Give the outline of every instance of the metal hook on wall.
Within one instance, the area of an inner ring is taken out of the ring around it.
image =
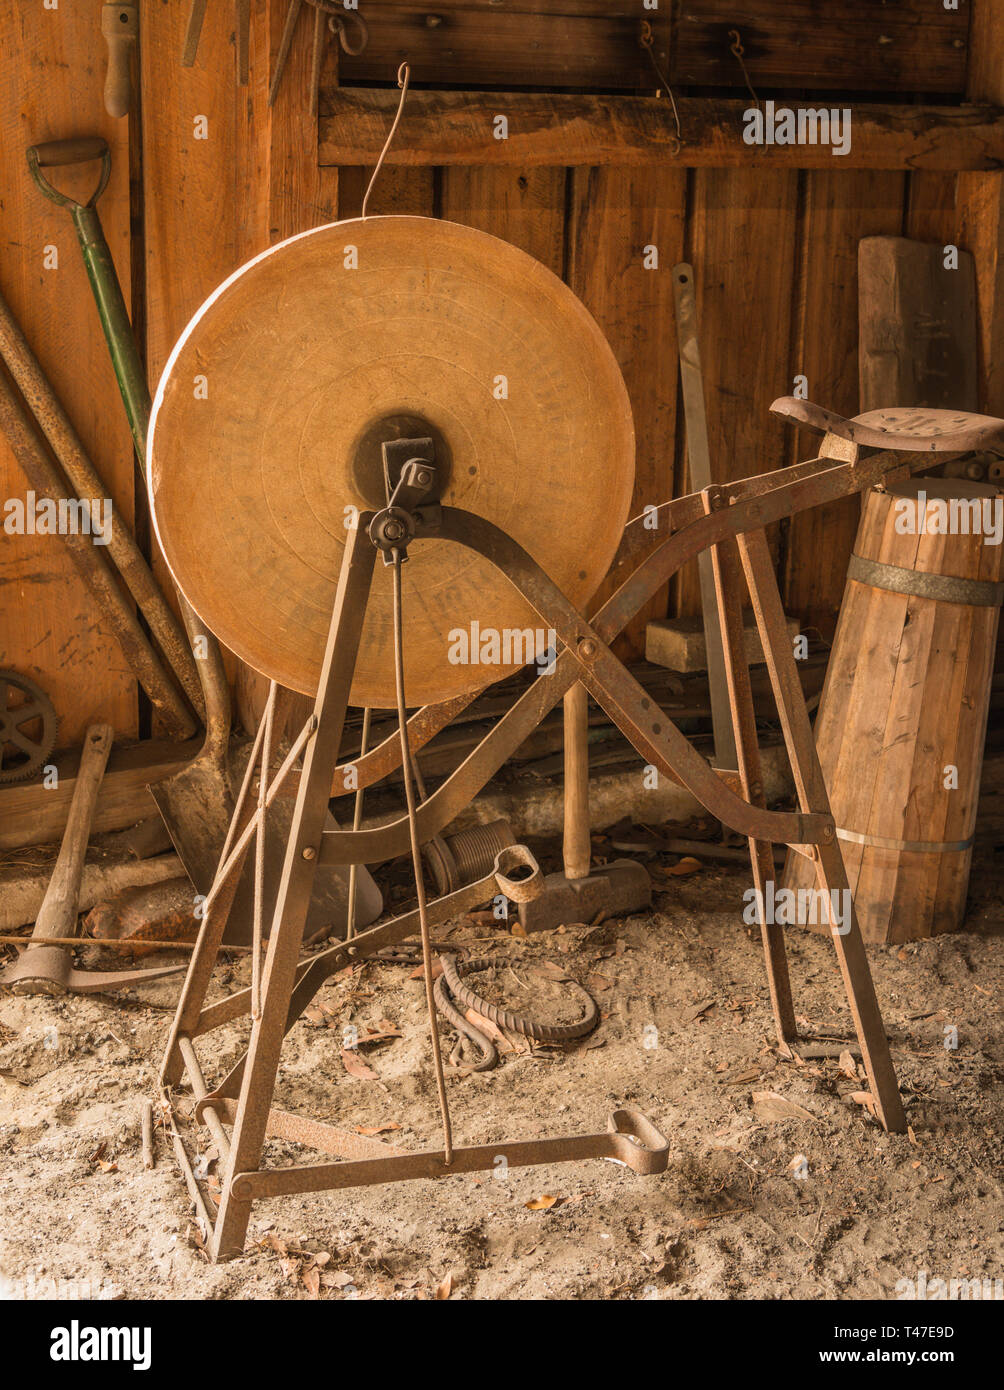
[[[760,101],[752,85],[744,59],[745,50],[741,40],[741,35],[738,29],[733,29],[728,32],[728,37],[733,40],[730,51],[739,64],[750,95],[759,111]]]
[[[641,20],[639,42],[645,51],[652,67],[671,105],[676,127],[676,136],[671,139],[668,152],[674,156],[680,153],[684,142],[678,109],[672,88],[656,57],[654,49],[654,34],[651,23],[647,20]]]

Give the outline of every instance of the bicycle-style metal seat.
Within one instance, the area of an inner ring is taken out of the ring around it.
[[[1004,419],[945,409],[917,407],[893,407],[873,410],[849,419],[836,414],[805,400],[787,396],[776,399],[770,407],[771,413],[789,419],[819,435],[830,433],[866,448],[912,452],[940,452],[956,454],[978,451],[1004,452]]]

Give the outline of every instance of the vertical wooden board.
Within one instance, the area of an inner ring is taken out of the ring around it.
[[[623,373],[633,411],[636,441],[635,484],[631,515],[638,515],[646,505],[663,503],[675,495],[678,365],[673,304],[672,267],[683,258],[687,176],[683,171],[667,169],[578,168],[573,170],[568,235],[568,281],[605,333]],[[657,593],[629,624],[614,646],[624,660],[644,657],[646,623],[667,616],[668,587]],[[647,249],[657,249],[658,268],[646,269]],[[605,583],[593,601],[594,609],[612,590]]]
[[[337,218],[339,170],[317,164],[317,116],[310,111],[313,11],[301,14],[273,106],[269,106],[269,95],[288,8],[287,0],[263,0],[252,13],[249,86],[245,91],[234,89],[237,197],[236,242],[237,262],[241,263],[284,239]],[[256,729],[267,699],[269,680],[236,658],[233,662],[236,712],[240,724],[249,732]],[[338,43],[333,40],[326,45],[324,64],[326,86],[335,90],[338,76]]]
[[[189,8],[185,5],[154,5],[144,9],[141,46],[147,322],[147,371],[154,390],[174,343],[203,301],[247,256],[248,197],[243,191],[247,154],[238,135],[240,119],[245,119],[250,89],[237,88],[233,11],[228,5],[208,5],[195,64],[187,69],[180,64]],[[158,549],[152,563],[165,592],[173,592],[173,582]],[[228,672],[233,676],[237,660],[225,651]]]
[[[977,412],[979,393],[976,322],[976,292],[973,257],[966,251],[954,251],[958,261],[947,268],[942,246],[893,235],[863,238],[859,243],[858,272],[859,295],[858,350],[861,411],[893,405]]]
[[[784,426],[767,413],[773,398],[791,391],[792,310],[796,278],[797,173],[732,170],[698,170],[695,175],[693,211],[688,239],[696,284],[712,478],[721,482],[770,471],[783,465],[787,445]],[[681,616],[701,612],[696,561],[680,571],[676,602]],[[688,480],[678,491],[690,491]]]
[[[0,129],[0,238],[3,248],[0,288],[87,449],[113,503],[113,525],[132,526],[134,494],[132,443],[69,212],[48,201],[31,182],[23,152],[31,144],[74,136],[103,134],[112,151],[112,177],[98,207],[128,305],[130,293],[128,124],[106,116],[102,97],[106,49],[94,7],[65,4],[53,10],[18,0],[2,0],[0,22],[6,40],[0,51],[0,89],[4,95]],[[59,746],[77,744],[89,722],[109,721],[119,736],[134,737],[137,731],[137,685],[115,639],[104,631],[95,602],[68,560],[60,537],[12,534],[0,528],[0,664],[35,678],[52,697],[60,718]],[[52,183],[77,199],[87,200],[96,184],[98,164],[50,170]],[[0,435],[0,494],[24,501],[29,485]],[[47,270],[42,262],[48,247],[55,247],[59,265]]]
[[[998,417],[1004,415],[1004,259],[1000,252],[1000,244],[1004,231],[1004,176],[997,172],[986,173],[969,171],[958,174],[957,227],[956,242],[974,255],[976,269],[981,377],[981,412]]]
[[[525,170],[481,166],[470,168],[446,168],[442,175],[442,212],[444,217],[471,226],[509,242],[534,257],[560,276],[563,271],[566,170],[550,167]]]
[[[906,176],[893,172],[851,171],[812,171],[807,174],[799,279],[798,315],[792,372],[807,377],[809,398],[824,407],[849,416],[858,413],[858,243],[862,236],[899,233],[902,226]],[[796,516],[790,521],[785,581],[785,604],[806,626],[818,628],[826,638],[832,635],[860,513],[860,500],[853,496]],[[810,457],[814,441],[805,431],[788,441],[789,457]]]
[[[999,250],[1004,232],[1004,176],[999,172],[969,172],[957,175],[957,243],[973,253],[976,265],[982,383],[981,410],[997,417],[1004,413],[1004,259]],[[1004,103],[1004,10],[998,0],[971,0],[970,40],[966,97],[971,102]]]
[[[244,165],[241,181],[248,200],[249,215],[244,232],[245,255],[250,256],[298,232],[333,221],[337,217],[338,168],[318,165],[318,117],[309,109],[312,79],[313,10],[302,9],[273,106],[269,106],[268,99],[288,10],[288,0],[263,0],[253,15],[250,83],[247,100],[237,99],[239,157]],[[326,89],[337,90],[340,45],[330,35],[324,51],[323,79]],[[249,128],[245,139],[243,125]]]
[[[148,367],[152,383],[156,383],[176,339],[207,295],[241,263],[237,190],[237,95],[232,6],[208,5],[195,64],[187,69],[180,65],[188,10],[186,5],[152,5],[145,10],[142,43]]]
[[[431,168],[418,168],[385,165],[380,171],[368,204],[367,215],[396,215],[433,216],[435,203],[435,170]],[[338,168],[338,216],[340,220],[361,216],[363,201],[373,170],[359,166]]]
[[[907,203],[904,235],[914,239],[946,245],[955,241],[955,214],[957,175],[930,170],[914,170],[907,175]]]

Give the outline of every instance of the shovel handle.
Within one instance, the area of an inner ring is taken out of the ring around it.
[[[99,789],[112,745],[113,731],[109,725],[91,725],[87,730],[66,826],[57,860],[32,933],[32,941],[75,935],[81,882],[85,857]]]
[[[563,861],[566,877],[570,880],[578,880],[589,876],[591,861],[588,753],[588,699],[585,687],[576,682],[565,694],[563,713],[564,771],[564,816]]]
[[[94,206],[107,184],[111,170],[111,153],[106,140],[100,136],[90,137],[77,137],[46,142],[29,147],[26,152],[29,170],[34,181],[42,193],[54,203],[73,209]],[[96,189],[85,204],[81,204],[56,189],[41,172],[43,168],[56,167],[89,162],[101,159],[102,167]]]

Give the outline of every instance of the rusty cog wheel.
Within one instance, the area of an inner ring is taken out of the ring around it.
[[[58,723],[56,712],[48,696],[34,681],[13,671],[0,670],[0,786],[28,779],[44,766],[55,745]]]

